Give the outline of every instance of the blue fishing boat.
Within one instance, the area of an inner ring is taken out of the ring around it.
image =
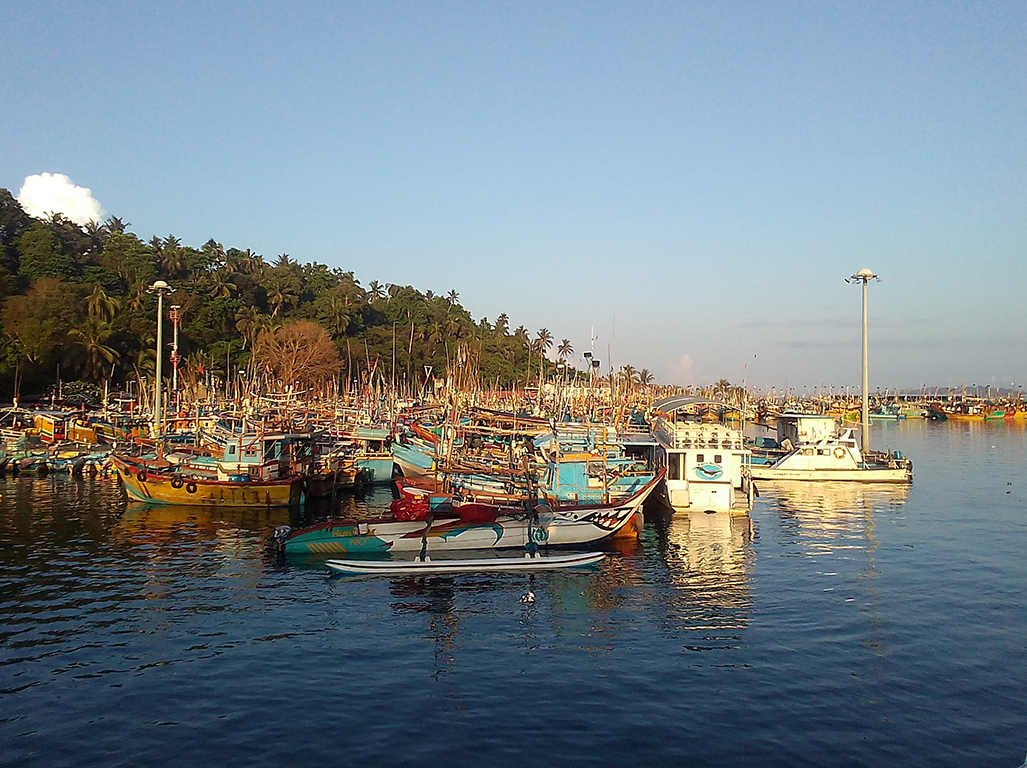
[[[421,478],[430,476],[436,468],[435,446],[415,439],[408,439],[403,442],[394,442],[391,447],[391,453],[396,465],[400,468],[404,477],[413,478]]]

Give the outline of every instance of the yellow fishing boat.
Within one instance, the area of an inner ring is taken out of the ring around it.
[[[111,457],[130,499],[158,504],[203,505],[208,504],[253,507],[270,507],[302,505],[306,498],[312,473],[312,434],[254,434],[232,436],[224,443],[220,460],[180,456],[173,453],[154,461],[116,454]]]
[[[150,503],[184,505],[219,505],[249,507],[278,507],[302,504],[305,499],[305,477],[297,474],[274,480],[224,480],[187,475],[181,472],[162,469],[150,463],[133,461],[125,457],[112,456],[112,461],[131,499]]]

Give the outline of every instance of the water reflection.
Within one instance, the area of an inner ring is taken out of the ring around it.
[[[805,558],[817,568],[809,575],[816,580],[818,592],[836,596],[829,604],[832,609],[842,604],[854,604],[862,614],[863,644],[879,658],[886,656],[890,651],[882,617],[881,599],[875,584],[880,575],[875,556],[880,541],[876,531],[878,514],[893,513],[906,504],[910,488],[903,484],[875,484],[832,482],[762,482],[760,489],[763,498],[777,513],[777,519],[792,555]]]
[[[222,529],[238,530],[253,534],[264,534],[278,525],[288,524],[290,520],[289,508],[252,508],[219,506],[155,505],[129,504],[114,532],[122,534],[140,531],[172,531],[186,526],[211,531]]]
[[[463,630],[480,639],[483,633],[515,640],[526,653],[536,652],[550,638],[549,644],[568,642],[585,650],[605,653],[611,650],[613,637],[623,629],[623,622],[614,615],[625,601],[623,586],[642,581],[632,556],[613,551],[599,567],[524,574],[469,574],[391,578],[388,587],[391,611],[398,617],[423,616],[425,620],[420,635],[432,645],[435,665],[431,676],[440,680],[457,671],[460,647],[459,636]],[[337,581],[343,585],[353,580],[342,578]]]
[[[751,516],[722,512],[713,513],[699,512],[679,513],[656,520],[655,527],[657,548],[664,571],[656,574],[654,603],[665,606],[664,628],[686,639],[685,648],[692,651],[736,648],[747,622],[751,602],[749,578],[753,563],[753,522]]]
[[[294,509],[292,525],[296,528],[338,519],[376,519],[388,514],[390,505],[395,495],[392,484],[368,486],[351,491],[342,491],[335,498],[309,499],[302,509]]]
[[[396,614],[426,614],[427,620],[424,636],[434,646],[434,669],[432,675],[437,681],[456,671],[457,636],[460,629],[460,623],[455,602],[457,587],[452,577],[412,577],[391,579],[389,593],[393,600],[390,605]]]
[[[759,484],[761,494],[766,498],[773,499],[781,510],[803,517],[810,513],[845,514],[858,511],[872,511],[875,506],[898,506],[905,503],[910,489],[909,485],[898,483],[864,483],[838,482],[764,481]]]
[[[779,513],[779,518],[785,529],[790,530],[796,541],[802,543],[812,555],[847,550],[864,550],[868,558],[867,570],[873,570],[872,555],[877,546],[874,515],[875,509],[895,509],[905,505],[909,491],[909,485],[885,483],[804,482],[762,482],[760,489],[763,496]]]

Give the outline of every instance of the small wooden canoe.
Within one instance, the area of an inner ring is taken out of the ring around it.
[[[326,565],[334,570],[350,574],[448,573],[510,572],[579,567],[595,564],[606,556],[601,552],[584,553],[532,556],[495,558],[422,560],[327,560]]]

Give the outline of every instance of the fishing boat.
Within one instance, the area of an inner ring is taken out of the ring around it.
[[[352,456],[359,474],[359,482],[369,485],[391,483],[394,463],[390,449],[393,440],[391,430],[375,427],[359,426],[329,421],[324,425],[325,433],[338,447],[345,448],[347,454]]]
[[[897,452],[861,452],[858,446],[855,428],[843,428],[838,436],[827,436],[816,441],[801,444],[770,465],[751,464],[749,470],[754,480],[810,480],[907,483],[912,481],[912,462]]]
[[[433,476],[436,468],[435,445],[414,439],[405,439],[405,442],[394,442],[391,447],[391,453],[394,461],[401,471],[404,477],[411,478],[420,478]]]
[[[131,500],[157,504],[200,505],[219,505],[253,507],[273,507],[299,505],[305,500],[304,487],[305,477],[301,475],[290,475],[283,478],[271,480],[223,480],[175,471],[155,471],[153,466],[135,462],[127,457],[112,455],[112,461]]]
[[[152,459],[112,454],[112,461],[131,499],[150,503],[190,505],[212,504],[238,506],[269,507],[299,505],[304,503],[312,467],[312,436],[308,434],[246,434],[226,438],[221,459],[189,459],[173,462],[161,457]]]
[[[869,411],[868,415],[872,421],[891,420],[901,420],[906,418],[905,415],[897,404],[887,403],[880,405],[876,408]]]
[[[1004,420],[1009,421],[1022,421],[1027,420],[1027,407],[1022,403],[1018,402],[1007,405],[1004,411]]]
[[[426,552],[514,548],[538,546],[567,546],[591,544],[616,535],[634,521],[635,514],[664,477],[662,471],[632,497],[617,503],[554,508],[547,504],[523,507],[505,507],[481,504],[444,504],[431,511],[427,499],[404,506],[395,504],[392,517],[375,520],[351,520],[333,521],[295,531],[285,525],[275,530],[275,539],[284,553],[312,553],[381,554],[393,552]]]

